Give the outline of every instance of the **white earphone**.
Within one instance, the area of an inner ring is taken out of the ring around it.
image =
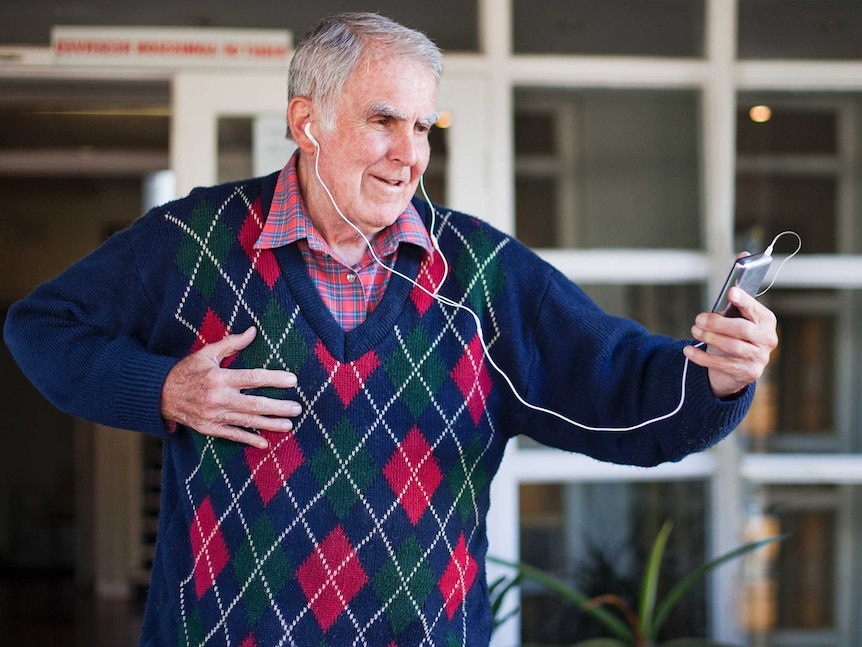
[[[306,135],[319,151],[320,146],[318,142],[315,137],[311,134],[310,127],[310,123],[308,121],[304,127],[304,132]]]

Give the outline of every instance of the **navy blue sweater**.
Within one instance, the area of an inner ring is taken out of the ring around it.
[[[165,438],[161,515],[142,645],[487,645],[491,628],[484,567],[489,487],[510,438],[522,433],[548,445],[618,463],[647,466],[678,459],[713,445],[736,426],[747,409],[754,389],[727,403],[712,396],[704,369],[690,367],[684,407],[675,417],[629,432],[590,432],[523,405],[484,356],[475,321],[464,309],[440,302],[402,278],[393,275],[381,303],[363,324],[345,333],[322,303],[294,246],[262,251],[252,249],[271,201],[275,176],[201,190],[153,211],[10,310],[5,331],[7,343],[28,377],[62,410],[102,424],[157,434]],[[442,210],[437,217],[440,247],[452,269],[439,294],[478,313],[491,356],[527,401],[594,427],[627,427],[672,411],[678,403],[684,360],[681,342],[648,333],[636,323],[603,313],[579,288],[515,240],[466,215]],[[272,434],[266,451],[207,437],[182,427],[171,433],[160,416],[160,391],[166,375],[179,358],[250,324],[259,327],[255,343],[232,360],[231,366],[287,369],[298,374],[298,386],[287,394],[268,390],[267,395],[297,399],[304,407],[291,434]],[[430,289],[440,280],[443,263],[406,244],[400,248],[396,269]],[[430,223],[427,205],[415,203],[420,214]]]

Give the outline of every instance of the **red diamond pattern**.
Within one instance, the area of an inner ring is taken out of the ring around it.
[[[348,406],[361,388],[368,376],[380,366],[379,358],[374,351],[370,351],[353,362],[344,364],[334,359],[321,341],[314,349],[318,359],[331,377],[331,381],[344,406]]]
[[[255,268],[271,290],[279,275],[280,271],[274,253],[270,250],[255,250],[254,245],[261,233],[263,222],[261,215],[261,202],[258,198],[252,205],[239,233],[239,241],[244,250],[251,260]]]
[[[445,265],[439,253],[435,250],[431,262],[426,261],[422,263],[417,279],[418,284],[433,293],[434,289],[441,283],[445,269]],[[415,287],[411,292],[411,298],[420,315],[424,315],[435,299],[424,290]]]
[[[223,339],[227,331],[227,327],[212,309],[208,309],[200,326],[198,335],[191,350],[192,353],[196,352],[206,345]]]
[[[258,647],[254,636],[250,634],[240,645],[240,647]]]
[[[200,326],[199,331],[192,348],[191,353],[197,352],[206,345],[222,340],[229,332],[228,328],[213,310],[208,309]],[[223,359],[220,364],[223,367],[228,367],[236,358],[238,354],[233,354]]]
[[[305,457],[297,441],[293,435],[286,436],[282,433],[260,431],[262,435],[268,440],[270,449],[265,450],[249,447],[245,449],[246,460],[254,479],[255,484],[265,505],[268,504],[276,494],[284,485],[297,468],[304,463]]]
[[[470,554],[467,548],[464,535],[462,532],[449,563],[439,583],[439,588],[445,600],[445,608],[450,621],[455,613],[465,598],[474,581],[478,571],[477,563]]]
[[[190,530],[190,537],[195,565],[194,570],[195,588],[199,599],[215,584],[216,579],[228,562],[229,554],[209,497],[207,497],[196,511]]]
[[[483,348],[480,338],[476,335],[470,343],[462,356],[453,370],[452,377],[463,395],[475,425],[479,424],[485,409],[486,400],[491,388],[491,379],[485,364]]]
[[[416,525],[428,506],[434,493],[442,480],[442,474],[432,453],[432,449],[418,428],[414,427],[398,447],[384,468],[384,474],[391,488],[398,498],[412,524]]]
[[[367,582],[368,578],[360,563],[356,553],[342,527],[338,525],[324,540],[296,571],[297,579],[322,630],[327,631]]]

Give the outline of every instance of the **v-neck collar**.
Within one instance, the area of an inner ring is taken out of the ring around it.
[[[373,348],[391,333],[408,302],[413,285],[400,276],[392,275],[380,301],[363,323],[349,331],[345,331],[326,306],[313,283],[302,258],[301,252],[295,244],[272,249],[289,291],[299,306],[302,315],[336,361],[347,362],[357,359]],[[405,243],[400,245],[395,267],[396,272],[415,279],[418,275],[424,252],[419,246]],[[268,214],[271,206],[279,173],[275,172],[261,179],[261,191],[262,213]],[[426,227],[430,227],[430,215],[424,202],[414,199],[413,204]]]
[[[342,362],[350,362],[360,357],[381,342],[386,335],[391,333],[408,302],[413,285],[402,277],[393,274],[380,301],[364,322],[349,331],[345,331],[324,303],[312,281],[297,244],[290,244],[273,250],[288,289],[299,307],[302,315],[335,359]],[[424,251],[413,244],[401,244],[394,269],[399,273],[412,278],[417,277]]]

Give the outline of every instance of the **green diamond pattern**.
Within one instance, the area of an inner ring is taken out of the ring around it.
[[[177,637],[177,647],[188,647],[188,645],[198,645],[202,644],[205,638],[205,633],[202,622],[200,608],[196,608],[186,619],[184,627],[184,631],[180,631]]]
[[[463,645],[461,638],[455,635],[454,633],[450,632],[447,637],[446,643],[446,647],[462,647]]]
[[[459,254],[454,265],[454,276],[465,289],[469,288],[467,300],[471,308],[477,312],[485,308],[494,298],[504,286],[505,280],[502,267],[496,257],[493,244],[484,232],[477,230],[468,238],[468,244]],[[492,259],[488,264],[477,268],[476,259]]]
[[[335,479],[326,491],[326,496],[337,516],[343,518],[358,499],[358,493],[366,490],[380,470],[366,449],[361,443],[354,427],[345,416],[328,437],[329,441],[324,443],[320,450],[310,459],[311,468],[321,486],[325,486],[335,474]]]
[[[398,352],[393,353],[385,362],[385,371],[396,388],[403,384],[402,399],[414,418],[418,418],[427,407],[432,397],[448,377],[446,367],[433,351],[431,339],[420,324],[404,339],[403,348]]]
[[[270,298],[261,317],[261,327],[266,334],[259,331],[253,342],[243,353],[243,366],[250,367],[277,368],[273,365],[273,360],[277,358],[272,346],[280,342],[280,338],[273,338],[274,335],[282,335],[289,325],[289,319],[284,310],[275,298]]]
[[[217,217],[215,208],[205,200],[196,205],[189,224],[193,233],[188,233],[183,237],[176,258],[177,265],[184,275],[193,280],[195,287],[207,300],[211,299],[220,275],[219,266],[227,254],[235,238],[225,225],[219,220],[212,224]],[[206,247],[208,254],[203,251],[202,246]]]
[[[394,558],[385,564],[373,578],[373,588],[383,604],[390,603],[386,610],[388,620],[396,633],[404,629],[410,621],[416,617],[416,606],[421,607],[428,596],[435,586],[435,579],[433,573],[428,565],[418,540],[411,534],[398,549]]]
[[[213,483],[224,476],[222,466],[228,463],[240,448],[238,444],[232,441],[219,438],[205,436],[196,432],[191,432],[192,439],[196,446],[198,454],[202,455],[200,473],[208,488],[212,487]]]
[[[271,298],[261,318],[261,327],[268,332],[268,339],[260,331],[250,346],[242,352],[242,365],[246,367],[259,367],[295,371],[300,371],[310,352],[309,348],[302,336],[291,323],[290,318],[275,298]],[[273,398],[285,398],[284,390],[266,387],[255,390],[255,394]]]
[[[277,545],[277,536],[269,520],[265,515],[261,515],[250,530],[250,536],[242,546],[238,548],[233,557],[233,566],[238,585],[242,588],[250,581],[243,599],[250,623],[254,625],[270,605],[270,599],[260,573],[266,573],[266,583],[273,594],[281,590],[292,571],[289,561]]]
[[[453,465],[446,478],[447,483],[451,491],[456,498],[456,507],[463,521],[467,523],[474,511],[474,496],[485,487],[489,479],[488,474],[481,461],[482,447],[477,439],[473,439],[467,447],[463,459]]]

